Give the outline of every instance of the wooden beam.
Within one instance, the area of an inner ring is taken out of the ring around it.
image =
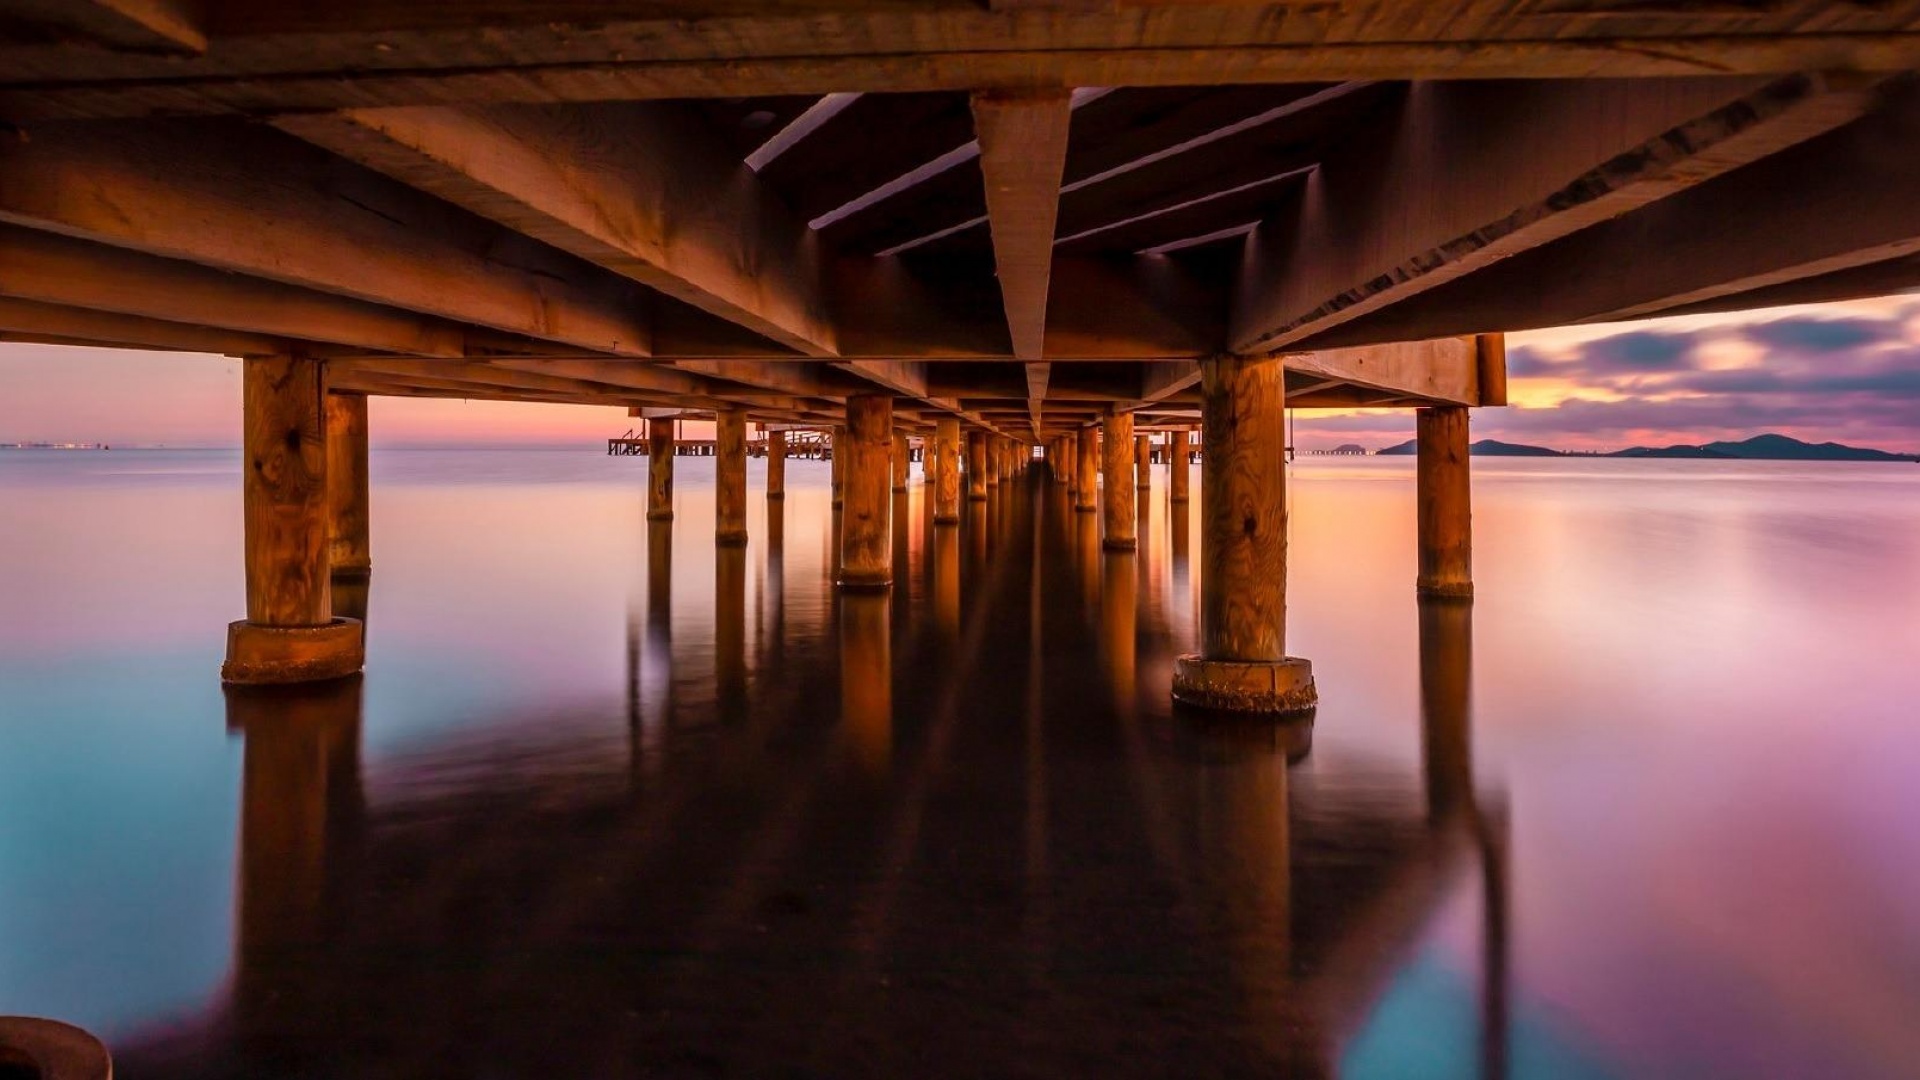
[[[130,347],[234,356],[269,355],[287,351],[285,340],[266,336],[113,313],[0,297],[0,333],[8,340],[35,340],[50,343],[92,343],[108,347]]]
[[[809,355],[833,355],[834,333],[826,312],[819,243],[690,110],[674,103],[625,103],[563,108],[527,106],[484,109],[405,108],[282,117],[277,126],[309,141]]]
[[[842,2],[783,5],[780,11],[697,2],[646,5],[646,17],[596,10],[590,32],[566,32],[581,19],[577,3],[551,9],[528,3],[491,27],[458,5],[352,5],[334,15],[326,4],[223,4],[221,33],[206,57],[187,65],[109,56],[94,59],[47,46],[9,49],[0,67],[27,84],[0,91],[0,115],[15,120],[322,110],[372,106],[816,95],[845,91],[964,91],[985,86],[1188,86],[1372,79],[1498,79],[1773,74],[1810,70],[1900,71],[1920,67],[1920,37],[1910,8],[1897,4],[1847,5],[1846,14],[1810,24],[1801,5],[1690,5],[1676,17],[1572,10],[1526,13],[1452,5],[1407,12],[1403,0],[1344,3],[1333,16],[1309,16],[1263,3],[1130,5],[1111,12],[1039,12],[1009,17],[967,0],[854,7]]]
[[[455,357],[465,352],[461,326],[408,312],[302,288],[22,228],[0,225],[0,293],[14,298],[205,327],[224,331],[274,336],[404,354]]]
[[[1920,135],[1920,89],[1909,83],[1890,87],[1865,118],[1627,214],[1501,262],[1425,294],[1309,339],[1311,345],[1350,345],[1376,340],[1616,321],[1691,310],[1728,310],[1791,301],[1797,293],[1785,287],[1920,252],[1920,156],[1903,151]],[[1862,275],[1853,296],[1882,294],[1911,283]],[[1847,290],[1824,295],[1817,288],[1804,294],[1810,299],[1843,298]]]
[[[1024,365],[1024,371],[1027,384],[1027,401],[1030,421],[1037,441],[1042,438],[1043,414],[1051,369],[1051,364],[1030,362]]]
[[[975,93],[971,100],[985,186],[990,231],[998,277],[1015,358],[1024,361],[1041,360],[1047,319],[1047,299],[1056,219],[1065,164],[1071,108],[1070,96],[1065,90],[1025,94]]]
[[[1872,97],[1862,81],[1797,75],[1769,81],[1740,79],[1592,80],[1551,83],[1427,83],[1414,86],[1395,119],[1378,137],[1353,139],[1312,174],[1299,214],[1263,223],[1248,239],[1229,326],[1229,348],[1241,355],[1274,351],[1506,258],[1639,207],[1858,118]]]
[[[1289,373],[1303,373],[1357,387],[1387,391],[1428,402],[1481,405],[1479,379],[1480,361],[1477,343],[1473,338],[1445,338],[1428,341],[1398,343],[1357,348],[1283,354],[1284,366]]]
[[[508,236],[489,248],[491,226],[274,132],[220,124],[157,122],[49,127],[8,148],[0,188],[0,221],[254,276],[596,351],[638,356],[647,353],[648,332],[639,288],[582,264],[576,274]]]
[[[173,56],[205,54],[209,42],[188,4],[175,0],[67,0],[52,7],[47,13],[57,19],[62,30],[82,36],[109,49],[127,52]]]

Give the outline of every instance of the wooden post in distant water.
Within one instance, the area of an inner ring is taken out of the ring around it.
[[[889,531],[889,461],[893,445],[892,426],[893,399],[884,395],[864,394],[847,398],[845,497],[838,582],[848,588],[886,588],[891,582],[891,551]]]
[[[333,616],[331,608],[328,461],[323,363],[301,355],[250,356],[243,361],[244,518],[247,619],[230,624],[223,680],[230,683],[294,683],[341,677],[361,670],[364,657],[362,623]]]
[[[934,493],[934,524],[939,525],[957,525],[960,518],[959,421],[954,417],[943,417],[936,420],[930,471]]]
[[[1098,459],[1098,430],[1091,425],[1080,428],[1077,434],[1077,459],[1074,475],[1074,507],[1077,512],[1094,512],[1097,508],[1097,495],[1099,468]]]
[[[1135,439],[1134,459],[1136,488],[1140,490],[1150,489],[1151,465],[1151,450],[1150,437],[1146,435],[1138,435]]]
[[[1170,433],[1169,454],[1169,497],[1171,502],[1182,503],[1189,501],[1189,459],[1188,434],[1185,429],[1177,429]]]
[[[831,503],[833,509],[843,508],[845,487],[845,459],[846,429],[844,425],[834,425],[831,435],[830,464]]]
[[[1416,409],[1417,446],[1416,493],[1418,532],[1418,594],[1423,597],[1460,600],[1472,599],[1470,482],[1468,409],[1463,406]]]
[[[673,491],[673,478],[675,451],[675,421],[670,419],[653,419],[648,422],[648,500],[647,519],[653,521],[671,521],[674,516]]]
[[[1207,708],[1260,713],[1288,713],[1309,710],[1318,702],[1309,662],[1285,654],[1287,524],[1283,363],[1275,357],[1223,357],[1202,361],[1203,428],[1200,652],[1177,659],[1172,692],[1179,701]]]
[[[1000,437],[990,434],[983,434],[983,469],[985,484],[991,488],[997,488],[1001,480],[1004,469],[1004,447]]]
[[[746,520],[746,415],[743,409],[731,408],[716,412],[716,528],[715,535],[716,543],[724,545],[746,544],[748,538]]]
[[[326,408],[331,574],[334,579],[357,580],[370,576],[370,488],[368,468],[368,399],[365,394],[329,393],[326,397]]]
[[[967,433],[967,489],[969,501],[981,501],[987,498],[988,473],[987,454],[987,432],[975,430]]]
[[[892,492],[903,493],[908,490],[910,475],[910,459],[908,438],[904,432],[895,431],[891,438]]]
[[[1136,547],[1135,526],[1135,487],[1133,481],[1133,458],[1134,454],[1133,417],[1130,412],[1113,412],[1104,420],[1102,437],[1104,466],[1102,501],[1104,509],[1103,546],[1109,550],[1132,550]]]
[[[766,498],[771,499],[784,499],[784,477],[787,446],[785,430],[771,430],[767,435]]]

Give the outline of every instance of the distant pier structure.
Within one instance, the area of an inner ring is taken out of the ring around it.
[[[768,498],[782,498],[789,453],[831,458],[842,587],[881,590],[893,582],[885,525],[920,447],[937,526],[1009,497],[1031,472],[1051,479],[1119,561],[1134,557],[1141,498],[1185,503],[1197,467],[1201,508],[1199,652],[1180,661],[1170,691],[1194,706],[1271,713],[1312,707],[1311,668],[1286,650],[1286,410],[1370,407],[1416,411],[1420,595],[1455,603],[1471,597],[1468,411],[1506,403],[1505,331],[1885,294],[1920,284],[1919,7],[1912,3],[1623,3],[1594,0],[1350,0],[1337,4],[994,0],[580,3],[540,0],[475,5],[0,1],[0,338],[243,357],[247,611],[229,630],[228,680],[297,683],[360,669],[361,624],[333,611],[331,579],[370,574],[366,397],[392,395],[620,406],[647,421],[608,450],[648,458],[648,517],[672,520],[673,416],[713,423],[718,545],[749,543],[743,501],[749,452],[765,454]]]

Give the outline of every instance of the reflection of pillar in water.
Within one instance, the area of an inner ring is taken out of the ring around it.
[[[879,593],[844,593],[840,601],[842,721],[854,756],[868,770],[877,775],[887,772],[891,756],[891,727],[892,719],[889,600]]]
[[[1190,537],[1189,502],[1183,501],[1169,504],[1169,539],[1171,574],[1171,610],[1178,612],[1178,624],[1183,631],[1189,626],[1194,603],[1190,567]]]
[[[965,526],[968,544],[969,565],[975,572],[985,567],[988,557],[989,548],[988,523],[988,509],[985,501],[970,501],[966,508]]]
[[[786,430],[771,430],[766,432],[767,453],[766,476],[766,497],[771,500],[780,500],[785,498],[784,483],[787,444]]]
[[[1131,709],[1137,695],[1135,669],[1137,612],[1137,558],[1133,553],[1108,551],[1104,556],[1102,569],[1101,622],[1102,645],[1115,702],[1125,712]]]
[[[769,503],[767,514],[766,587],[763,600],[770,608],[769,618],[771,633],[768,649],[770,661],[777,661],[783,651],[784,643],[784,501]]]
[[[901,582],[901,586],[893,590],[896,610],[904,615],[912,592],[905,584],[911,580],[911,535],[913,523],[909,493],[903,490],[892,495],[891,521],[892,565]]]
[[[716,696],[723,715],[736,714],[744,708],[746,693],[745,620],[746,552],[744,546],[726,545],[716,549],[715,606],[715,660]]]
[[[1090,617],[1097,609],[1100,599],[1101,555],[1098,519],[1096,515],[1075,513],[1071,523],[1074,533],[1075,562],[1080,574],[1083,604]]]
[[[1472,606],[1464,604],[1424,601],[1419,604],[1420,677],[1422,712],[1422,745],[1428,803],[1431,816],[1436,819],[1473,811],[1470,704]]]
[[[670,721],[672,704],[671,620],[672,545],[672,524],[668,521],[653,521],[648,526],[647,594],[645,617],[644,650],[642,660],[643,683],[651,687],[656,716],[662,721]]]
[[[239,961],[234,1000],[243,1016],[256,1007],[283,1010],[277,991],[298,985],[301,973],[322,953],[328,855],[364,816],[359,770],[362,681],[356,676],[298,687],[230,688],[226,694],[227,725],[244,739],[238,878]]]
[[[932,589],[935,618],[945,640],[950,643],[958,640],[960,621],[959,617],[960,575],[959,539],[954,529],[934,529],[932,540],[933,578]]]

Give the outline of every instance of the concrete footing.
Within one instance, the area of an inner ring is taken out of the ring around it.
[[[239,620],[229,625],[227,655],[220,674],[224,683],[249,685],[282,684],[317,681],[348,676],[364,668],[364,625],[357,619],[335,617],[326,625],[310,627],[272,627]]]
[[[1174,699],[1184,704],[1218,711],[1274,715],[1306,712],[1319,704],[1310,661],[1292,656],[1277,662],[1253,662],[1206,660],[1196,654],[1187,654],[1176,660],[1172,691]]]
[[[1457,601],[1471,601],[1474,597],[1474,587],[1472,581],[1458,582],[1434,583],[1419,581],[1415,586],[1419,599],[1428,600]]]
[[[113,1073],[109,1052],[100,1040],[78,1027],[52,1020],[24,1017],[0,1016],[0,1075],[34,1077],[46,1080],[111,1080]]]

